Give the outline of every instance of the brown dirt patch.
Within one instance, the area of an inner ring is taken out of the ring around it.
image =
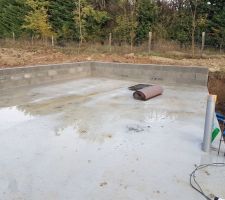
[[[208,85],[209,91],[210,93],[218,95],[218,101],[216,109],[224,114],[225,114],[225,72],[219,71],[221,72],[216,71],[218,72],[210,72],[209,74],[209,78]]]
[[[37,49],[31,48],[24,49],[20,48],[0,48],[0,68],[5,67],[12,67],[34,65],[43,64],[60,63],[65,62],[88,61],[98,61],[121,62],[128,63],[159,64],[173,65],[192,66],[203,66],[207,67],[212,71],[225,70],[225,56],[221,55],[217,56],[213,56],[195,59],[187,58],[181,58],[180,56],[176,56],[176,52],[174,52],[173,56],[170,54],[164,54],[168,56],[166,57],[156,56],[152,55],[148,56],[149,55],[132,54],[112,54],[104,53],[106,54],[97,53],[91,54],[85,53],[79,54],[75,51],[67,53],[65,49],[40,48]]]

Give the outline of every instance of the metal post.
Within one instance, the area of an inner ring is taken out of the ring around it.
[[[208,152],[210,151],[211,141],[213,125],[215,112],[215,102],[216,96],[214,95],[209,95],[208,97],[207,104],[205,120],[204,136],[203,139],[202,149],[204,152]]]

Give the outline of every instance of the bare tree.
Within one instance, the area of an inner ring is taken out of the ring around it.
[[[195,38],[196,24],[197,12],[198,2],[199,4],[198,0],[189,0],[190,7],[191,11],[192,19],[192,28],[191,32],[192,44],[192,57],[196,56],[195,55]]]
[[[79,49],[80,51],[80,48],[83,42],[82,26],[81,11],[81,0],[79,0],[78,4],[78,8],[79,20],[79,32],[80,36]]]
[[[106,0],[96,0],[96,5],[97,3],[100,7],[101,8],[105,8],[106,6]]]
[[[131,22],[130,26],[131,24],[130,39],[130,48],[132,52],[133,50],[134,41],[135,35],[135,19],[134,19],[136,8],[136,0],[128,0],[129,3],[131,8]]]

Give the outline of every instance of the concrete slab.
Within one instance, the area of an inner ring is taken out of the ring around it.
[[[224,161],[224,158],[202,153],[201,148],[207,92],[207,88],[199,86],[186,87],[172,86],[164,86],[164,94],[146,102],[134,100],[131,92],[127,88],[138,83],[132,81],[114,80],[103,78],[87,78],[77,80],[32,87],[14,89],[2,92],[0,98],[0,199],[8,200],[17,199],[38,200],[42,199],[53,200],[138,200],[166,200],[171,199],[194,200],[203,198],[189,186],[189,173],[194,169],[194,165],[207,162]],[[203,174],[199,180],[208,194],[213,193],[225,197],[224,184],[225,170],[221,168],[215,171]]]

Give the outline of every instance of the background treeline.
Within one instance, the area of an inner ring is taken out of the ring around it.
[[[206,32],[206,44],[218,48],[222,48],[225,44],[225,4],[224,0],[0,0],[0,38],[33,38],[46,39],[54,37],[58,44],[62,44],[69,41],[76,41],[81,44],[85,42],[98,42],[104,44],[108,39],[112,32],[113,42],[119,45],[124,43],[138,46],[148,40],[149,31],[152,31],[154,40],[172,40],[176,42],[183,48],[188,45],[192,45],[200,44],[202,39],[202,32]]]

